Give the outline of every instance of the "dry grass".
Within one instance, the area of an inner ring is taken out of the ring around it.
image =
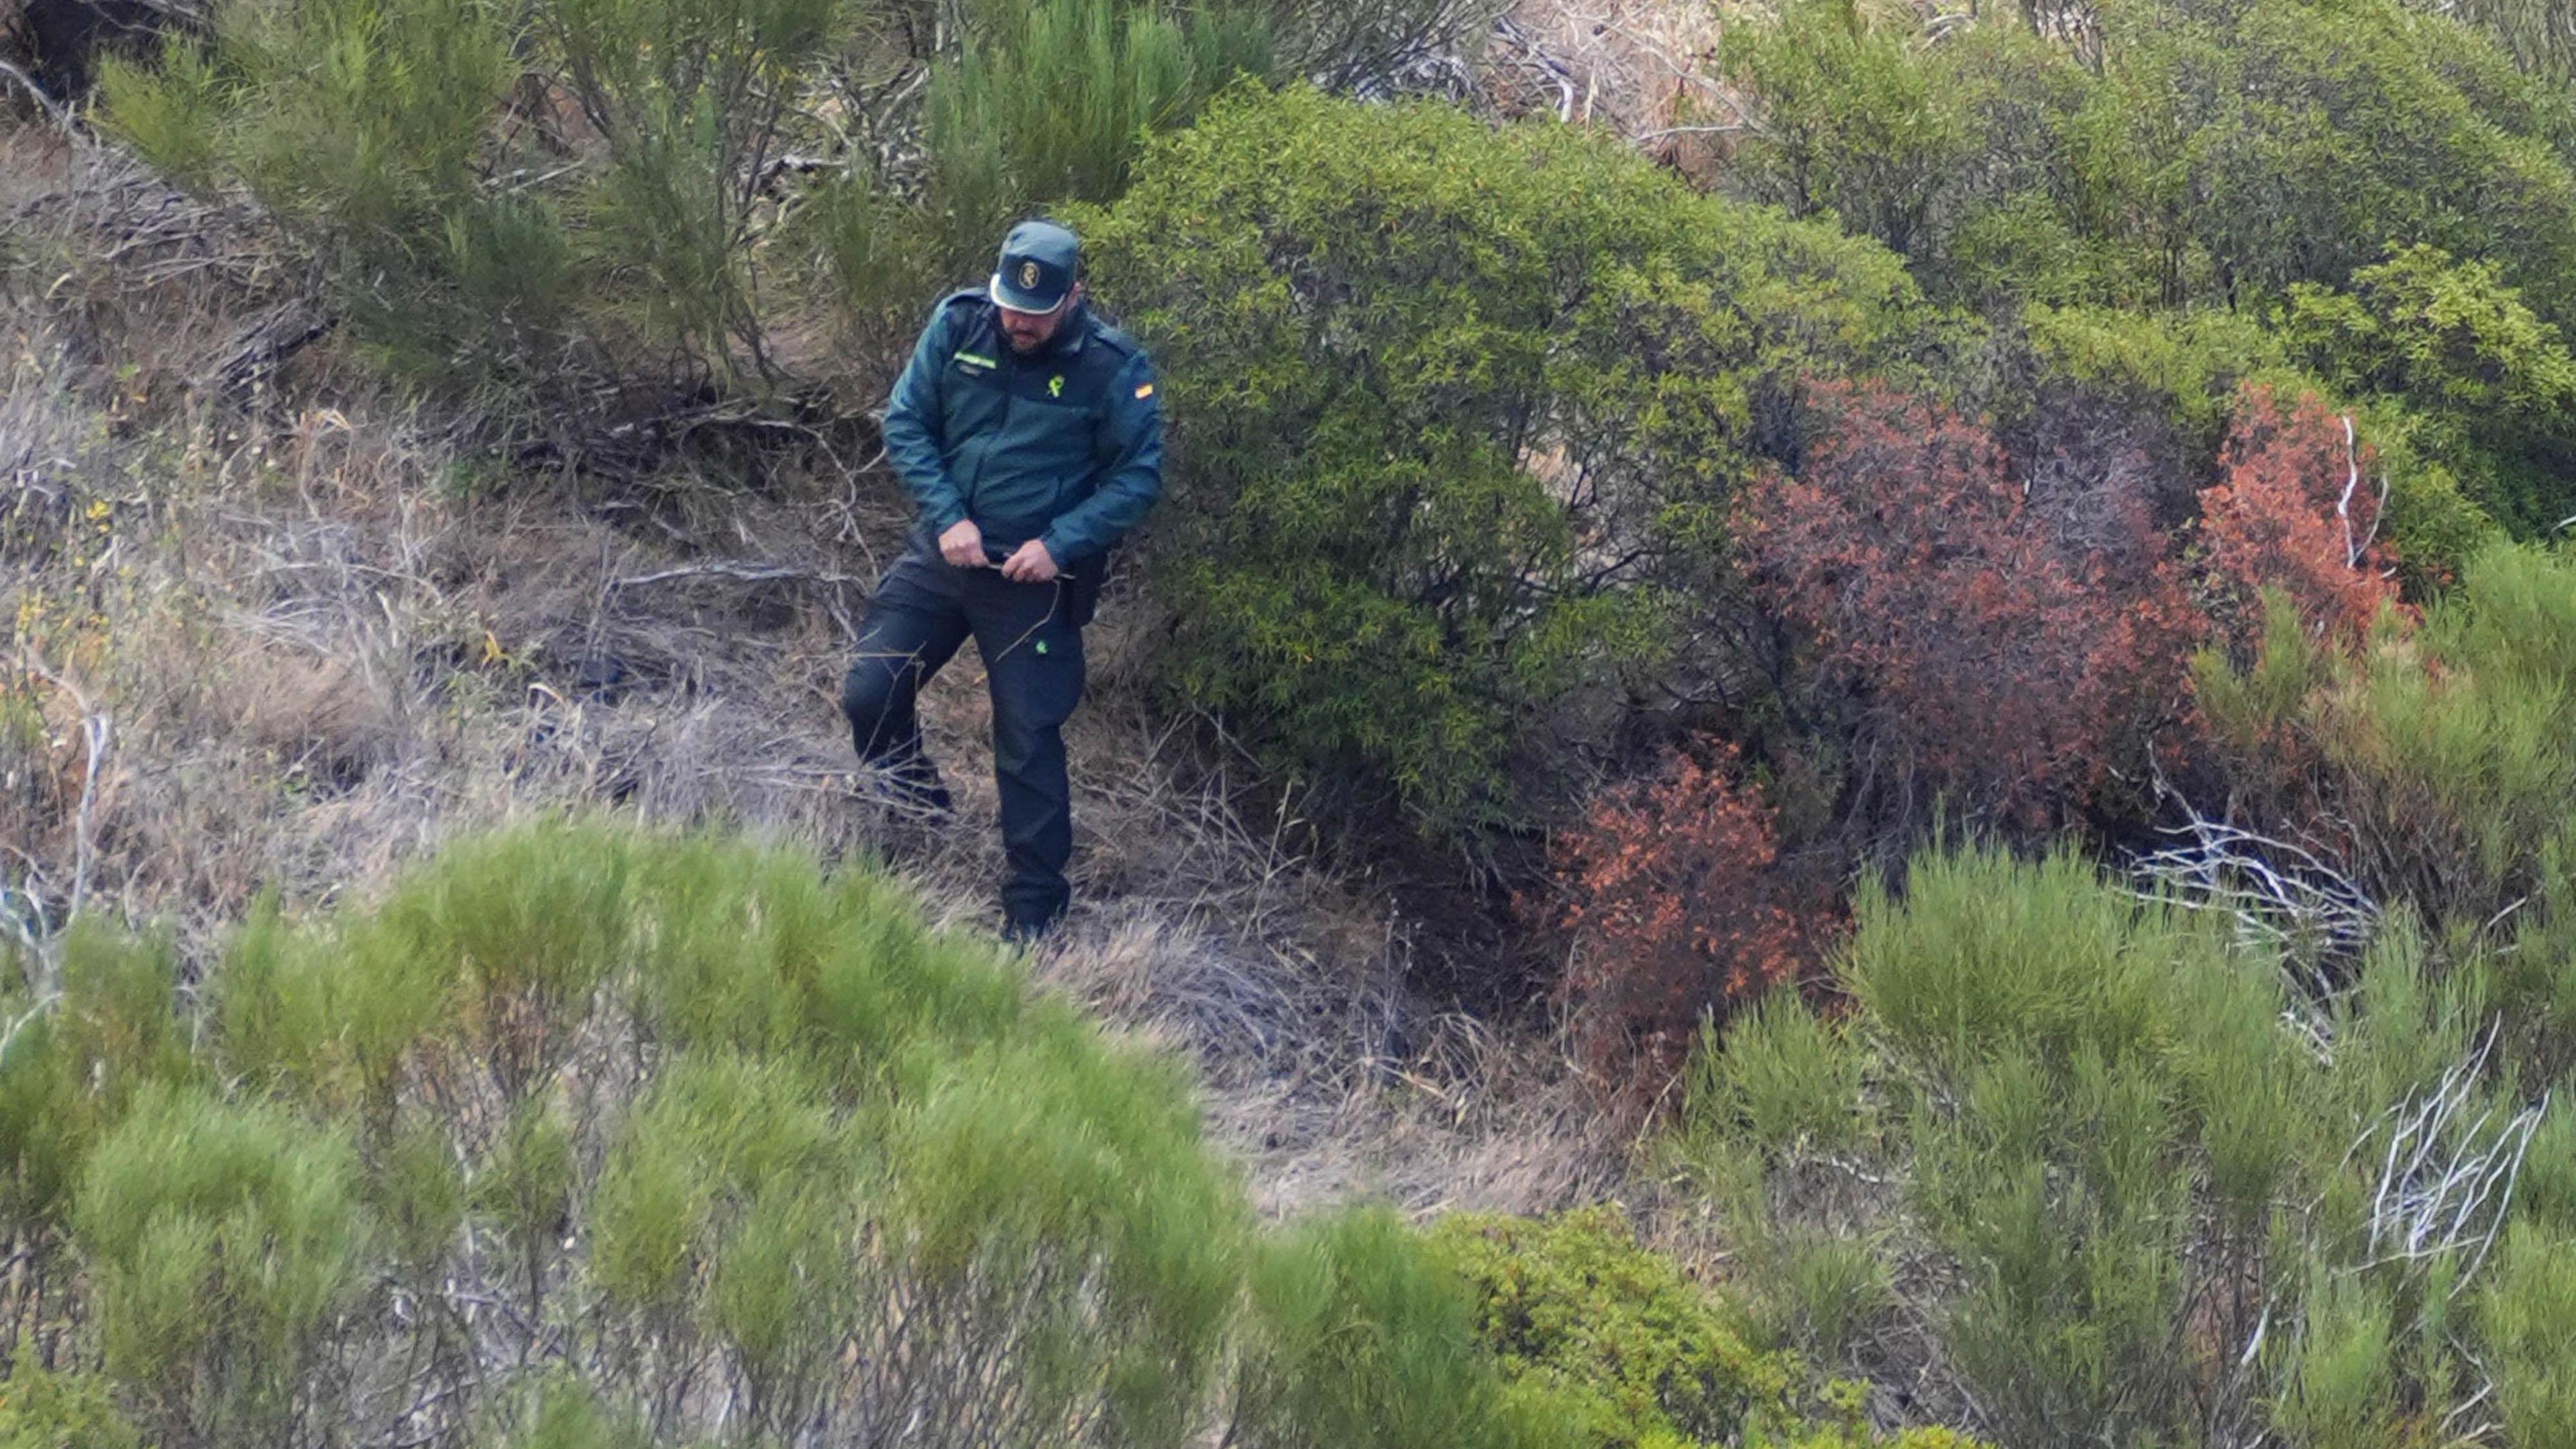
[[[108,150],[0,129],[11,181],[0,206],[6,395],[0,399],[0,608],[13,623],[0,684],[0,910],[27,942],[47,938],[77,904],[170,923],[195,961],[262,891],[305,905],[370,886],[441,839],[539,809],[614,807],[655,822],[719,824],[801,843],[835,860],[897,855],[938,918],[984,925],[1000,874],[983,683],[970,651],[925,693],[925,727],[959,797],[959,825],[939,832],[896,817],[855,787],[836,688],[866,587],[898,546],[906,507],[892,479],[817,453],[763,487],[679,468],[618,488],[520,478],[475,488],[494,471],[451,441],[461,430],[367,385],[323,343],[273,373],[228,367],[249,328],[305,301],[254,225],[171,195]],[[1536,1208],[1576,1200],[1615,1177],[1625,1140],[1590,1115],[1552,1045],[1429,1014],[1401,989],[1408,944],[1385,909],[1284,850],[1285,822],[1242,819],[1240,782],[1122,689],[1134,620],[1113,602],[1094,634],[1095,694],[1069,731],[1077,793],[1076,917],[1039,969],[1057,987],[1194,1055],[1209,1082],[1212,1130],[1245,1154],[1260,1201],[1274,1213],[1367,1191],[1416,1207]]]
[[[1718,78],[1718,48],[1724,29],[1723,7],[1706,0],[1521,0],[1499,21],[1487,54],[1487,93],[1506,114],[1552,113],[1567,121],[1604,126],[1693,177],[1708,179],[1722,161],[1728,138],[1743,129],[1746,118],[1739,97]]]

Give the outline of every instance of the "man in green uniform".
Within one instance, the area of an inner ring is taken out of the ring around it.
[[[1132,339],[1092,314],[1083,299],[1077,238],[1057,224],[1031,220],[1011,230],[988,286],[950,293],[936,307],[890,399],[883,425],[888,457],[920,506],[912,548],[885,574],[870,604],[841,697],[862,763],[885,768],[899,792],[936,813],[948,809],[948,795],[924,749],[915,707],[918,689],[972,635],[986,667],[992,707],[995,769],[1009,874],[1003,893],[1006,935],[1031,941],[1051,929],[1067,908],[1071,831],[1062,729],[1084,687],[1082,639],[1108,551],[1144,516],[1160,492],[1161,420],[1149,359]]]

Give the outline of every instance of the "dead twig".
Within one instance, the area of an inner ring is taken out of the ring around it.
[[[719,577],[745,582],[796,581],[835,586],[865,586],[866,581],[837,571],[817,570],[783,566],[758,566],[726,561],[716,561],[609,579],[607,591],[690,578]]]
[[[86,756],[75,821],[75,869],[67,900],[66,921],[77,916],[84,903],[97,858],[93,814],[102,768],[113,741],[113,722],[107,713],[94,707],[86,693],[46,665],[30,651],[26,658],[29,671],[53,685],[71,700],[79,719]]]

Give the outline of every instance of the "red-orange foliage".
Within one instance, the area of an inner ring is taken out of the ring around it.
[[[1614,791],[1594,804],[1582,826],[1558,839],[1554,873],[1568,900],[1558,922],[1574,937],[1576,953],[1563,987],[1588,1066],[1612,1075],[1631,1065],[1647,1076],[1678,1063],[1703,1012],[1721,1015],[1796,976],[1809,958],[1807,937],[1779,871],[1773,814],[1758,794],[1737,782],[1735,746],[1719,742],[1708,765],[1678,754],[1660,776]]]
[[[2247,386],[2221,457],[2223,480],[2201,494],[2201,527],[2210,574],[2232,597],[2229,632],[2243,645],[2261,628],[2256,599],[2263,586],[2281,588],[2313,632],[2349,642],[2364,632],[2381,607],[2398,602],[2386,549],[2375,541],[2380,501],[2371,477],[2375,458],[2355,437],[2349,421],[2330,412],[2313,394],[2305,394],[2286,413],[2269,387]]]
[[[2177,707],[2188,653],[2204,629],[2130,480],[2139,470],[2104,470],[2105,487],[2033,508],[1990,435],[1946,409],[1875,387],[1821,387],[1813,400],[1823,425],[1796,477],[1777,477],[1748,491],[1738,527],[1759,593],[1795,630],[1813,686],[1851,746],[1856,780],[1901,786],[1897,799],[1923,806],[1932,790],[1947,792],[1952,808],[1989,811],[2030,826],[2050,825],[2081,808],[2113,766],[2142,757],[2147,732]]]

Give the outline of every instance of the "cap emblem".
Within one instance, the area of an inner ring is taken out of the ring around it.
[[[1024,260],[1020,266],[1019,275],[1020,285],[1025,288],[1035,288],[1040,280],[1040,266],[1035,260]]]

